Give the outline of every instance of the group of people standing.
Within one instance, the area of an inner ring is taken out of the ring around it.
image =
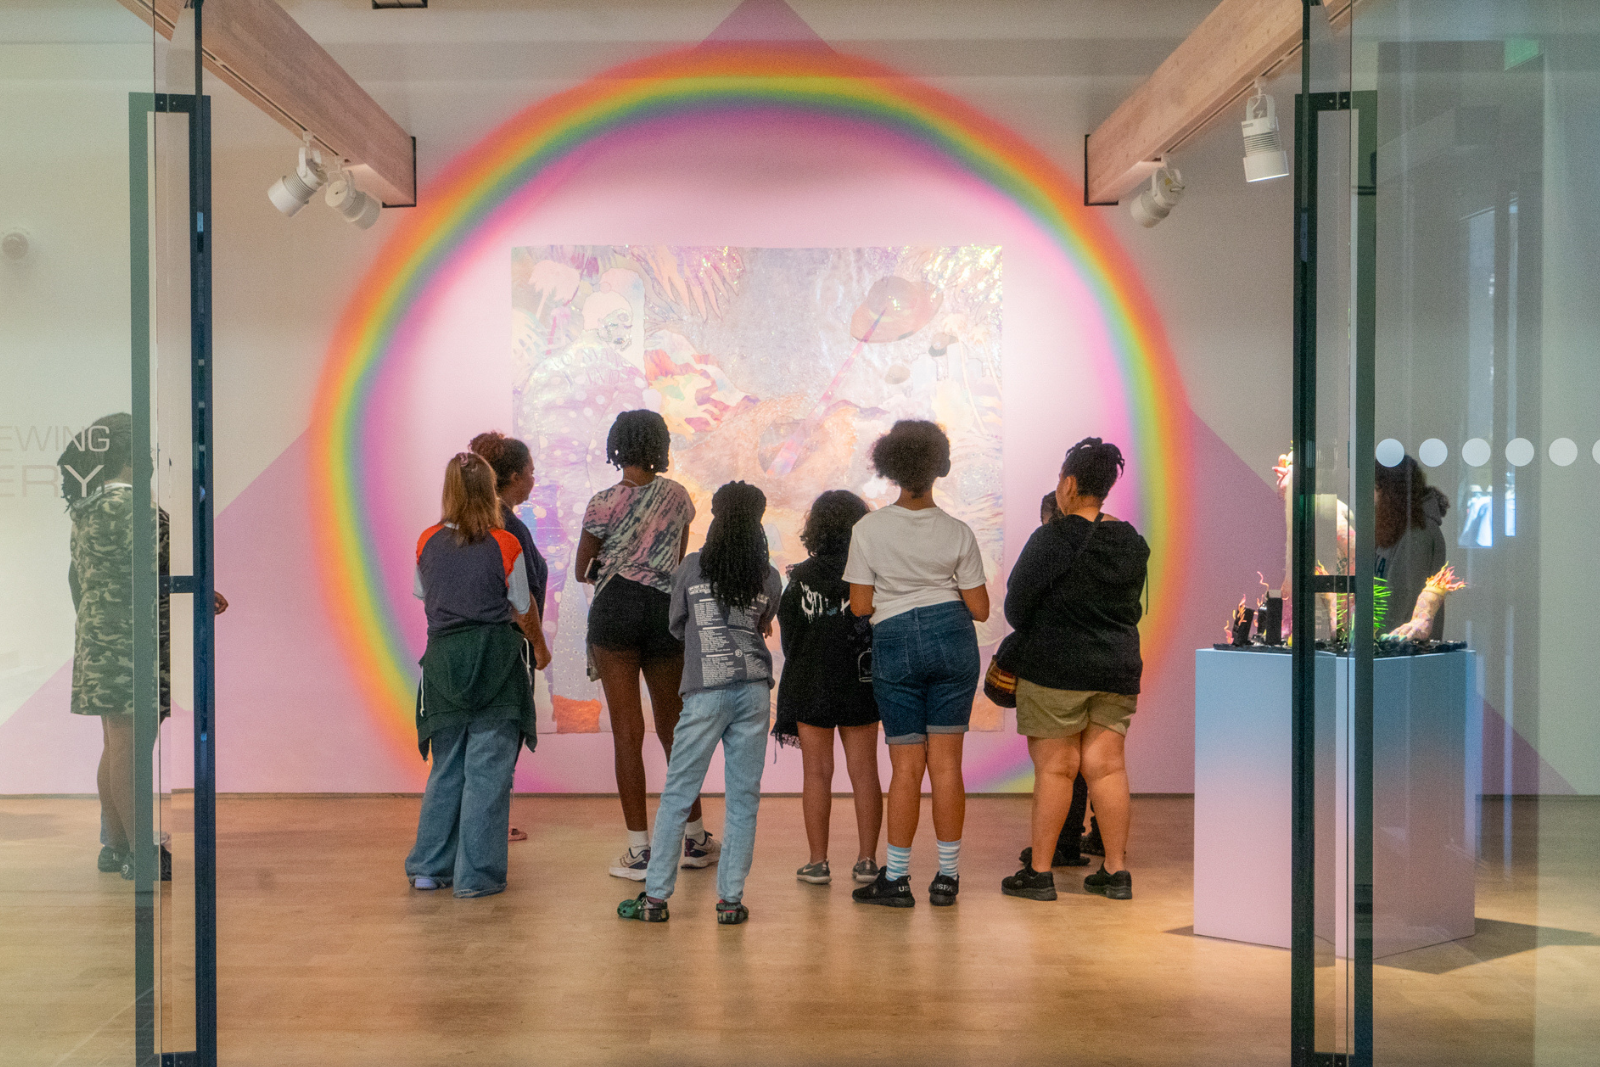
[[[589,500],[574,570],[594,590],[588,621],[589,672],[602,683],[611,722],[627,847],[608,870],[645,886],[616,909],[622,918],[665,922],[679,868],[718,865],[718,923],[743,923],[768,732],[803,751],[808,862],[796,871],[799,881],[826,885],[835,731],[839,732],[854,793],[859,849],[851,871],[856,902],[905,909],[916,904],[909,873],[925,778],[930,784],[938,867],[926,893],[936,907],[956,903],[965,808],[961,753],[982,668],[975,627],[991,613],[984,566],[973,530],[934,503],[933,485],[951,472],[950,440],[932,421],[902,420],[872,445],[871,464],[900,491],[894,503],[875,510],[848,490],[825,491],[810,507],[801,536],[810,558],[792,568],[787,586],[770,562],[761,489],[736,480],[717,489],[704,545],[688,552],[695,507],[685,488],[667,477],[671,435],[658,413],[642,410],[621,413],[608,434],[607,455],[622,480]],[[532,458],[521,442],[486,433],[446,466],[442,518],[418,539],[416,595],[423,600],[429,628],[417,709],[418,743],[434,757],[407,875],[418,890],[453,886],[457,897],[494,894],[505,887],[511,775],[521,745],[535,746],[531,677],[550,660],[540,625],[544,563],[513,508],[533,486]],[[1013,569],[1003,607],[1012,627],[1018,730],[1027,736],[1036,774],[1030,846],[1001,892],[1042,901],[1056,898],[1051,860],[1078,861],[1069,808],[1081,833],[1083,793],[1093,805],[1106,863],[1084,885],[1117,900],[1132,896],[1125,856],[1129,807],[1121,745],[1137,701],[1141,670],[1138,629],[1149,548],[1132,526],[1100,510],[1124,465],[1117,447],[1090,437],[1068,451],[1053,498],[1056,512],[1033,534]],[[642,677],[668,767],[652,834],[646,811]],[[699,795],[717,745],[723,747],[726,806],[721,842],[703,826]],[[890,754],[886,864],[876,862],[885,813],[876,753],[880,726]],[[776,625],[785,660],[781,684],[775,680],[769,641]]]

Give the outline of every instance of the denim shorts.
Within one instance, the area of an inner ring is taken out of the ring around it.
[[[963,733],[968,727],[979,677],[979,657],[974,622],[964,603],[958,601],[919,608],[895,616],[873,627],[873,689],[888,744],[923,744],[930,733]]]

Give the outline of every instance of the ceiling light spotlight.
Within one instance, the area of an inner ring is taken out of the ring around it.
[[[292,217],[305,207],[317,190],[324,184],[326,177],[321,165],[320,153],[302,145],[295,171],[281,178],[268,189],[268,197],[276,208],[287,217]]]
[[[1152,176],[1150,187],[1142,191],[1130,206],[1130,214],[1142,226],[1148,228],[1153,227],[1167,217],[1180,201],[1186,187],[1179,170],[1163,162],[1161,168]]]
[[[374,225],[380,215],[381,205],[377,199],[358,189],[348,173],[341,173],[328,187],[325,195],[327,204],[337,210],[348,221],[362,229],[367,229]]]
[[[1254,93],[1247,101],[1245,118],[1241,123],[1246,151],[1243,163],[1247,182],[1255,182],[1283,177],[1289,174],[1288,159],[1281,142],[1273,97],[1267,93],[1262,82],[1257,79]]]

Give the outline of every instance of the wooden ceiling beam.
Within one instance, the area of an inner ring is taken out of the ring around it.
[[[324,152],[348,160],[361,186],[390,206],[416,203],[413,141],[410,137],[310,35],[274,0],[203,0],[203,61],[207,69],[298,137],[307,132]],[[170,40],[183,8],[182,0],[117,0]]]
[[[1158,67],[1088,138],[1085,154],[1085,200],[1098,204],[1116,202],[1141,185],[1159,166],[1159,159],[1202,133],[1243,103],[1257,77],[1270,79],[1299,60],[1302,25],[1302,0],[1223,0]],[[1348,24],[1357,0],[1328,0],[1322,7],[1336,30]]]

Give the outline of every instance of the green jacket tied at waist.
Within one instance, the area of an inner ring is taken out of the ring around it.
[[[518,721],[524,743],[533,751],[537,741],[531,654],[526,639],[515,625],[496,624],[464,627],[444,633],[431,635],[421,661],[422,677],[418,691],[416,715],[419,749],[425,759],[429,754],[430,738],[438,731],[461,726],[475,720]]]

